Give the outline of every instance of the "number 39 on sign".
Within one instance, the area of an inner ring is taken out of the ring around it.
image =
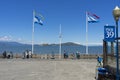
[[[107,41],[113,42],[115,39],[115,26],[104,26],[104,40]]]

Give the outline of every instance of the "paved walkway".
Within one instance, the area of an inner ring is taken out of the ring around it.
[[[38,60],[32,59],[28,59],[30,60],[24,59],[26,60],[20,59],[0,59],[0,80],[96,80],[94,79],[95,75],[95,72],[96,60],[90,60],[86,59],[85,61],[85,59],[79,60],[44,60],[36,59]]]

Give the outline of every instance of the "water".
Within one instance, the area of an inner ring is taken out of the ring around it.
[[[0,44],[0,53],[3,53],[5,51],[9,51],[7,52],[12,51],[14,53],[18,53],[22,54],[25,50],[31,50],[31,45],[13,45],[15,46],[11,45],[12,46],[8,45],[10,46],[6,45],[2,46]],[[40,46],[36,45],[35,47],[34,45],[34,53],[39,54],[52,54],[50,53],[54,54],[52,53],[57,54],[59,53],[59,46]],[[86,47],[84,46],[62,46],[62,52],[63,54],[64,50],[69,54],[70,53],[76,53],[77,51],[81,53],[82,54],[87,53],[85,52],[86,50],[85,51]],[[89,52],[88,50],[89,54],[99,54],[103,53],[102,50],[103,52],[103,47],[101,46],[89,46]]]

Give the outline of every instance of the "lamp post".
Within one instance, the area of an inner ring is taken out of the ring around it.
[[[120,9],[117,5],[113,11],[113,15],[116,22],[116,68],[117,66],[116,71],[116,80],[119,80],[119,58],[118,45],[118,23],[120,15]]]

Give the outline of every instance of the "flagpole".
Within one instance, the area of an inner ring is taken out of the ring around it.
[[[86,13],[86,54],[88,54],[88,19],[87,10]]]
[[[61,54],[61,39],[62,41],[61,37],[62,39],[61,30],[61,23],[60,25],[60,29],[59,36],[60,40],[59,51],[59,58],[60,60],[62,55]]]
[[[32,54],[34,54],[34,21],[35,13],[33,9],[33,19],[32,32]]]

